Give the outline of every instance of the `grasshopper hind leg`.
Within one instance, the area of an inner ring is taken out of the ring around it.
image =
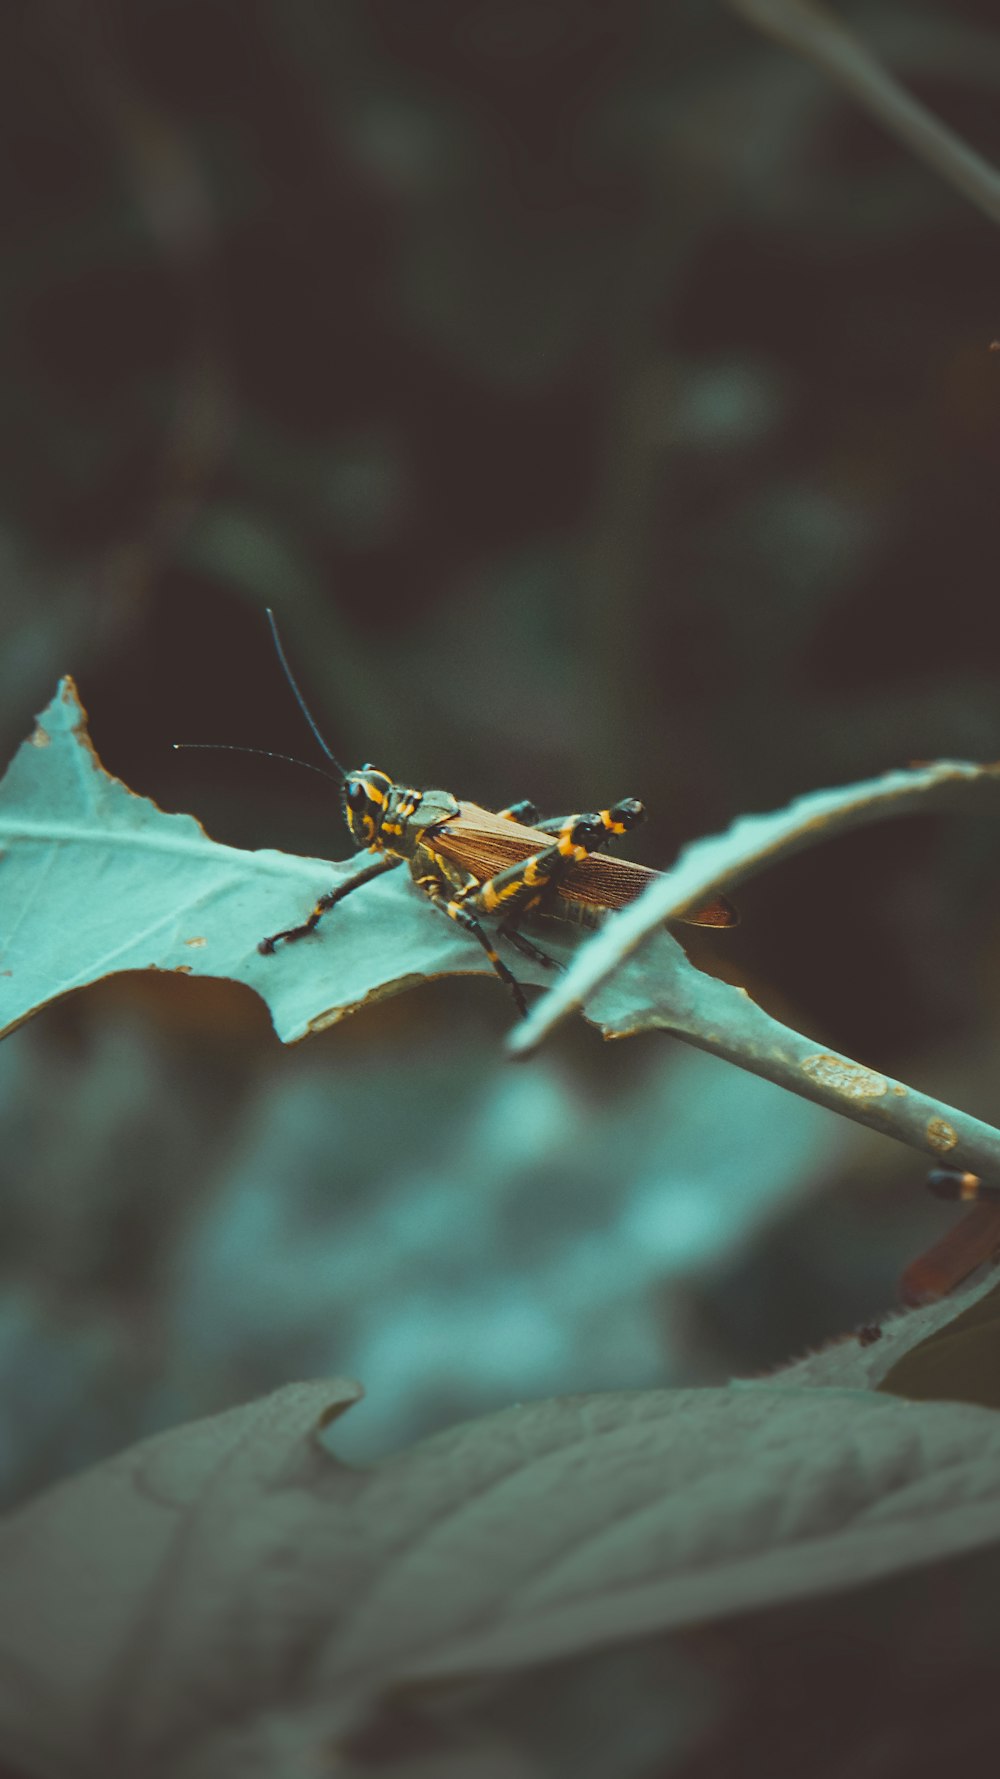
[[[550,955],[530,940],[512,924],[503,921],[498,929],[498,933],[526,957],[548,969],[561,971],[564,967],[560,961]]]
[[[539,814],[537,806],[529,799],[522,799],[506,807],[497,813],[503,818],[529,826],[537,825]]]
[[[455,889],[444,875],[441,861],[428,851],[433,868],[415,875],[415,880],[435,904],[477,938],[499,977],[506,982],[523,1017],[527,1011],[522,991],[475,915],[484,914],[501,916],[498,931],[523,954],[548,969],[561,968],[557,961],[521,933],[517,923],[534,908],[556,894],[561,879],[582,859],[603,847],[611,836],[624,833],[644,817],[641,803],[627,798],[605,810],[537,823],[540,832],[553,835],[553,843],[519,862],[503,868],[483,883],[471,875]],[[510,818],[531,805],[514,805],[501,813]]]

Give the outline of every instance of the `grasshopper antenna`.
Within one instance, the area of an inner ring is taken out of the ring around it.
[[[300,708],[320,748],[336,769],[342,780],[346,779],[347,773],[328,745],[311,713],[293,674],[284,651],[273,610],[268,606],[266,613],[277,655],[284,674]]]
[[[206,743],[183,743],[175,742],[170,745],[176,751],[196,750],[201,751],[236,751],[247,754],[254,754],[290,763],[311,771],[334,783],[339,782],[335,775],[316,765],[282,753],[236,744]]]

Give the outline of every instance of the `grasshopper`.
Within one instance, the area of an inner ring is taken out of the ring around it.
[[[602,855],[601,849],[614,837],[626,834],[644,818],[643,804],[629,797],[599,811],[541,820],[536,806],[524,800],[496,813],[440,789],[421,790],[402,785],[371,764],[347,771],[334,756],[315,722],[288,664],[272,611],[267,612],[281,667],[319,746],[339,777],[345,822],[355,847],[377,856],[355,876],[322,895],[304,921],[263,938],[256,949],[264,955],[309,936],[339,901],[377,877],[408,862],[413,882],[434,908],[463,928],[479,943],[497,976],[507,987],[522,1017],[528,1011],[521,985],[499,952],[483,917],[497,920],[496,933],[529,958],[548,967],[560,966],[520,930],[522,920],[539,916],[594,926],[604,913],[628,905],[659,874],[642,865]],[[690,924],[717,927],[736,925],[738,916],[726,898],[719,897],[683,918]]]

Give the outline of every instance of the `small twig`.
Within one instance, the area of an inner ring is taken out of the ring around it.
[[[843,23],[814,0],[728,0],[732,9],[757,29],[809,58],[895,137],[995,222],[1000,222],[1000,173],[900,85]]]

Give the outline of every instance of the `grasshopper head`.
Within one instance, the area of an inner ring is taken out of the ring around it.
[[[345,819],[352,838],[358,847],[369,847],[376,843],[385,810],[387,796],[393,785],[390,777],[370,764],[347,774],[344,780],[342,795]]]

